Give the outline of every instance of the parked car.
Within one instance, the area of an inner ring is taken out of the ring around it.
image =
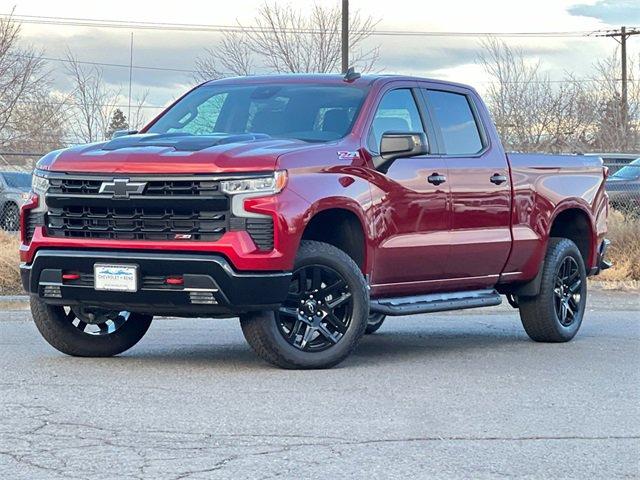
[[[31,294],[33,319],[45,339],[61,352],[79,356],[111,356],[129,349],[143,337],[155,315],[239,317],[243,335],[260,357],[282,368],[327,368],[341,362],[354,350],[364,333],[376,331],[387,317],[495,305],[505,296],[519,311],[526,332],[537,342],[564,342],[573,338],[581,325],[586,303],[587,278],[605,268],[607,198],[602,160],[596,157],[505,153],[486,107],[474,89],[460,84],[401,76],[350,74],[346,75],[257,76],[210,81],[190,91],[137,134],[128,134],[106,142],[51,152],[38,162],[33,181],[33,196],[23,208],[21,271],[24,288]]]
[[[620,169],[632,162],[634,160],[638,158],[638,154],[626,153],[605,152],[603,153],[587,153],[584,155],[598,157],[602,159],[605,166],[607,166],[611,174],[616,173]]]
[[[29,197],[29,192],[31,188],[31,175],[26,173],[16,172],[0,172],[0,228],[7,231],[17,231],[19,228],[19,208]]]
[[[638,158],[611,175],[607,180],[606,187],[610,200],[611,205],[615,208],[625,212],[636,212],[640,211],[640,158]]]

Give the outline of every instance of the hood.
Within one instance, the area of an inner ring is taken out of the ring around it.
[[[226,173],[268,171],[273,171],[276,167],[277,158],[282,154],[297,150],[317,148],[319,146],[298,140],[273,139],[266,135],[254,134],[220,134],[208,136],[197,136],[185,134],[139,134],[116,138],[108,142],[96,143],[52,152],[38,161],[37,168],[51,171],[97,173],[183,174],[198,173]]]

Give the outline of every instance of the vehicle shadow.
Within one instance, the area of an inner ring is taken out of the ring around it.
[[[481,350],[502,349],[513,347],[521,348],[531,343],[523,332],[516,328],[511,329],[471,326],[466,330],[462,328],[451,329],[424,325],[419,331],[413,328],[409,331],[405,329],[397,330],[390,326],[386,326],[375,334],[365,336],[352,356],[335,368],[350,368],[371,365],[379,365],[392,362],[423,361],[435,360],[440,361]],[[211,336],[211,343],[203,343],[201,337],[196,344],[183,343],[179,347],[164,343],[145,344],[111,360],[118,362],[150,362],[157,366],[198,367],[225,369],[247,368],[252,369],[273,368],[258,357],[240,336],[229,339],[223,344],[216,342],[215,336]]]
[[[472,354],[477,351],[495,350],[513,347],[521,348],[530,342],[524,333],[515,332],[473,331],[466,331],[459,330],[454,332],[425,328],[423,332],[415,333],[386,331],[367,336],[363,340],[354,353],[351,365],[358,365],[363,364],[431,360],[445,361],[450,358],[458,358],[462,354]]]

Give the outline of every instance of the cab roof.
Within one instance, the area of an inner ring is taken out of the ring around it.
[[[439,84],[456,86],[466,88],[472,88],[464,84],[423,77],[393,74],[364,74],[354,80],[346,81],[344,75],[340,74],[325,74],[311,73],[309,74],[280,74],[258,75],[231,77],[215,80],[207,81],[202,85],[225,84],[233,84],[244,83],[248,84],[271,83],[297,83],[334,84],[350,84],[356,86],[369,86],[377,82],[386,83],[392,81],[426,81]]]

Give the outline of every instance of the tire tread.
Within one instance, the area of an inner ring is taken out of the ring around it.
[[[268,341],[264,331],[266,322],[274,321],[273,312],[256,312],[240,316],[242,330],[246,340],[258,356],[269,363],[285,369],[299,369],[330,368],[341,362],[354,351],[365,332],[367,325],[366,321],[361,322],[355,335],[351,338],[348,346],[340,356],[332,361],[316,365],[300,362],[275,345]],[[366,314],[368,319],[368,302],[369,298],[366,284],[361,271],[351,257],[341,250],[331,245],[319,241],[302,240],[298,253],[298,258],[319,257],[334,257],[345,267],[349,270],[351,275],[359,279],[359,292],[352,292],[353,295],[359,295],[366,300],[367,309]]]

